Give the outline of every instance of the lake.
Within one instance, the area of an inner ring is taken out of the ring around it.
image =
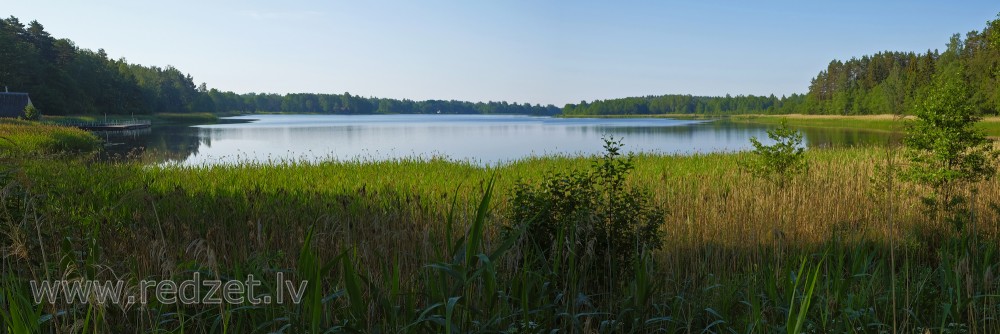
[[[672,154],[686,154],[745,150],[752,147],[748,139],[754,136],[766,141],[766,132],[772,126],[716,120],[683,120],[659,118],[562,118],[502,115],[250,115],[224,118],[219,124],[191,125],[155,125],[149,130],[126,133],[97,133],[109,143],[107,151],[114,156],[142,150],[153,152],[159,162],[199,165],[223,164],[244,161],[263,162],[285,160],[313,161],[362,159],[377,160],[407,157],[443,157],[486,165],[501,163],[532,156],[593,154],[602,153],[602,136],[622,137],[627,151]],[[808,147],[885,144],[888,134],[858,130],[804,128],[805,141]]]

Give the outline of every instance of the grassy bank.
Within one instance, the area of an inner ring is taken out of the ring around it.
[[[11,119],[0,119],[0,156],[70,153],[92,152],[100,148],[100,141],[96,136],[80,129],[43,124],[36,122]]]
[[[838,128],[871,130],[874,131],[899,132],[905,131],[907,124],[915,118],[911,116],[899,117],[888,115],[846,116],[790,114],[792,115],[735,115],[730,117],[730,121],[763,124],[780,124],[782,120],[786,120],[790,126],[799,127]],[[1000,117],[986,117],[975,126],[982,130],[989,136],[1000,137]]]
[[[563,115],[561,114],[556,117],[567,118],[660,118],[683,119],[717,119],[723,116],[719,116],[706,114],[655,114],[633,115]]]
[[[145,307],[60,303],[37,306],[8,298],[4,307],[38,315],[46,329],[85,325],[99,332],[272,332],[346,331],[379,332],[544,332],[555,327],[570,332],[783,332],[801,316],[804,332],[990,332],[1000,315],[997,214],[988,204],[1000,202],[1000,181],[975,184],[975,224],[963,233],[927,218],[917,196],[925,191],[884,177],[880,171],[893,151],[877,148],[809,150],[810,171],[783,189],[740,172],[736,166],[743,154],[713,154],[686,156],[639,156],[628,183],[645,187],[665,213],[662,248],[637,260],[639,270],[619,278],[611,290],[590,290],[584,283],[606,274],[582,270],[567,277],[553,264],[527,264],[522,247],[509,243],[510,200],[518,181],[540,182],[548,172],[590,168],[591,160],[579,158],[536,158],[491,170],[442,160],[416,161],[248,164],[210,167],[152,166],[38,159],[19,160],[4,171],[3,242],[5,246],[5,294],[26,296],[26,279],[52,278],[125,280],[134,292],[139,280],[190,279],[195,272],[222,279],[237,279],[251,274],[264,279],[263,295],[273,295],[278,271],[311,282],[302,305],[182,305],[153,303]],[[816,272],[815,289],[804,289],[806,273]]]
[[[791,127],[804,127],[854,129],[889,132],[901,132],[905,131],[906,124],[914,118],[912,116],[902,117],[897,117],[890,115],[839,116],[835,115],[804,115],[800,114],[778,115],[742,115],[720,116],[693,114],[659,114],[655,115],[577,115],[559,116],[569,118],[662,118],[685,119],[724,119],[734,122],[750,123],[772,125],[779,125],[784,119]],[[989,136],[1000,137],[1000,117],[987,117],[975,125]]]
[[[735,115],[730,117],[730,121],[763,124],[771,124],[775,125],[780,124],[782,120],[787,121],[790,126],[799,127],[842,128],[894,132],[904,131],[908,121],[912,120],[912,117],[900,118],[889,115],[853,116],[806,115]]]

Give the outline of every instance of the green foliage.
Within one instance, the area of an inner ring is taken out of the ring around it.
[[[559,107],[502,102],[474,102],[437,100],[417,101],[366,97],[348,94],[240,94],[208,88],[204,82],[197,86],[191,76],[172,66],[160,67],[128,63],[125,59],[110,59],[103,49],[95,51],[79,48],[71,40],[52,37],[37,20],[30,22],[27,27],[14,16],[0,21],[0,84],[29,93],[40,108],[53,115],[81,114],[122,115],[161,113],[182,114],[193,113],[269,112],[348,114],[390,113],[507,114],[555,115],[560,111]]]
[[[810,307],[815,298],[816,287],[825,257],[823,257],[810,273],[806,268],[806,262],[807,258],[803,258],[797,272],[793,272],[790,276],[792,295],[788,308],[788,316],[786,322],[786,333],[803,333],[804,325],[809,313]],[[800,291],[801,286],[801,296],[799,295]],[[799,306],[797,310],[795,306]]]
[[[741,167],[753,175],[770,181],[783,188],[795,176],[805,171],[808,167],[802,142],[803,135],[798,130],[794,130],[788,127],[786,122],[782,121],[779,127],[767,131],[768,137],[776,143],[769,145],[762,144],[755,136],[750,139],[754,149],[750,158],[741,162]]]
[[[578,115],[643,115],[666,114],[727,114],[770,113],[775,112],[786,105],[794,105],[800,103],[804,96],[797,94],[786,97],[743,95],[735,96],[713,97],[682,95],[668,95],[624,98],[603,100],[597,100],[590,102],[583,101],[578,104],[566,104],[563,109],[563,114],[571,116]]]
[[[176,122],[174,123],[209,123],[218,121],[218,116],[210,113],[198,112],[193,113],[159,113],[153,116],[157,124]]]
[[[909,128],[905,139],[907,157],[910,165],[903,175],[909,180],[929,187],[934,191],[923,200],[938,217],[953,220],[955,227],[961,229],[961,219],[956,220],[967,203],[961,185],[992,177],[996,170],[994,164],[997,154],[990,139],[974,126],[981,118],[980,113],[970,101],[970,92],[964,80],[964,67],[958,63],[952,63],[948,68],[941,71],[916,110],[917,121]]]
[[[35,155],[65,153],[80,153],[93,152],[100,149],[100,139],[86,131],[75,128],[44,124],[36,122],[21,120],[6,119],[0,121],[0,156],[9,155]]]
[[[841,115],[908,114],[919,101],[920,92],[928,88],[937,72],[948,60],[936,51],[928,50],[923,53],[889,51],[842,60],[833,60],[811,80],[807,94],[793,94],[789,96],[745,96],[705,97],[685,95],[670,95],[622,98],[567,104],[563,109],[564,115],[634,115],[657,114],[713,114],[718,115],[791,113]],[[974,89],[970,97],[973,105],[989,114],[1000,114],[1000,19],[989,22],[984,30],[968,32],[964,40],[956,36],[948,44],[962,50],[954,59],[967,67],[966,80]]]
[[[303,93],[282,95],[272,94],[249,94],[239,95],[228,92],[223,93],[212,89],[209,94],[215,102],[218,111],[280,112],[330,114],[450,114],[512,114],[555,115],[561,110],[551,105],[546,106],[503,102],[477,102],[434,100],[419,101],[357,96],[349,93],[339,94],[323,94]]]
[[[515,180],[543,180],[553,170],[600,170],[589,158],[539,157],[491,169],[444,161],[344,161],[310,164],[292,162],[201,167],[120,163],[78,163],[56,159],[20,160],[13,175],[0,172],[0,244],[5,245],[15,294],[31,297],[25,281],[43,276],[115,280],[125,276],[132,288],[137,280],[190,279],[190,270],[209,267],[221,277],[261,277],[264,285],[258,293],[275,295],[275,272],[283,272],[288,280],[309,279],[303,304],[180,305],[116,306],[17,304],[0,299],[0,318],[21,313],[21,324],[1,323],[53,332],[88,322],[87,333],[303,333],[307,332],[424,333],[454,332],[525,333],[777,333],[932,332],[991,332],[1000,317],[996,223],[977,240],[963,240],[962,247],[944,247],[936,240],[947,233],[909,210],[916,202],[906,198],[893,208],[897,224],[886,226],[863,191],[874,160],[883,160],[884,148],[869,147],[810,151],[811,173],[784,196],[762,196],[734,166],[742,155],[717,153],[687,156],[637,155],[624,184],[646,184],[669,211],[665,224],[672,235],[659,251],[636,255],[633,276],[615,275],[621,289],[593,290],[575,284],[605,274],[579,263],[572,271],[553,263],[529,263],[519,237],[528,237],[524,228],[501,238],[497,226],[508,225]],[[803,205],[794,225],[809,226],[790,232],[780,245],[754,234],[772,234],[767,202],[784,208],[791,200]],[[897,228],[906,239],[890,261],[889,228]],[[843,217],[861,217],[857,229],[828,229]],[[999,215],[985,211],[978,219],[993,223]],[[60,260],[44,265],[43,251]],[[998,180],[978,184],[985,189],[997,188]],[[983,191],[984,199],[996,199],[998,193]]]
[[[39,109],[55,115],[88,113],[93,114],[138,114],[154,112],[190,112],[198,106],[199,95],[191,77],[170,66],[163,68],[131,64],[122,59],[110,59],[102,49],[95,51],[79,48],[69,39],[58,39],[50,35],[39,22],[33,21],[26,26],[14,16],[0,20],[0,77],[4,80],[3,84],[19,91],[28,92]]]
[[[25,108],[23,118],[26,120],[30,120],[35,121],[40,119],[41,115],[38,109],[31,104],[28,104]]]
[[[646,250],[658,249],[662,244],[659,228],[663,223],[663,212],[655,205],[650,194],[641,187],[627,185],[626,178],[634,166],[633,156],[622,157],[622,141],[605,137],[605,154],[593,162],[590,170],[550,173],[538,184],[517,183],[513,194],[511,219],[515,227],[526,226],[524,246],[530,256],[540,256],[557,269],[556,275],[566,275],[569,271],[588,270],[599,273],[632,274],[637,255]],[[607,276],[599,276],[594,278],[602,286],[611,282]]]
[[[42,333],[41,327],[43,323],[42,312],[43,305],[36,305],[32,303],[25,282],[21,279],[7,272],[0,279],[0,318],[2,325],[0,325],[0,331],[7,333]]]

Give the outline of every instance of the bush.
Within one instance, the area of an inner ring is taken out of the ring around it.
[[[606,153],[594,161],[591,170],[549,173],[540,184],[518,183],[514,188],[512,222],[525,230],[521,245],[525,256],[550,265],[556,275],[588,272],[607,273],[589,282],[604,286],[615,277],[625,277],[633,272],[635,259],[645,251],[660,248],[662,242],[659,230],[664,218],[664,212],[656,206],[647,190],[626,184],[626,176],[634,168],[632,155],[621,157],[622,142],[611,137],[604,139]]]
[[[751,159],[744,160],[740,164],[742,168],[755,176],[769,180],[782,188],[795,176],[806,170],[808,166],[805,157],[802,141],[803,136],[801,132],[788,128],[786,120],[782,120],[781,124],[778,128],[767,131],[768,137],[776,143],[769,145],[764,145],[755,136],[750,139],[754,148]]]
[[[972,204],[969,200],[972,183],[993,177],[996,172],[995,162],[998,154],[991,139],[974,126],[983,116],[970,101],[971,92],[964,80],[964,67],[956,62],[940,69],[928,90],[914,110],[917,119],[911,126],[904,141],[909,164],[903,175],[908,180],[931,188],[931,193],[921,199],[934,219],[949,221],[956,230],[962,230],[965,222],[972,220]],[[949,54],[956,52],[950,49]]]
[[[38,120],[42,117],[38,109],[31,104],[28,104],[24,109],[24,114],[23,118],[27,120]]]

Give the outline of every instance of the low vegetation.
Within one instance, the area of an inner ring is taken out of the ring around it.
[[[897,117],[893,115],[853,116],[798,115],[736,115],[729,119],[734,122],[740,122],[761,124],[778,125],[785,121],[789,126],[798,128],[805,127],[828,128],[861,129],[874,131],[897,132],[901,132],[905,131],[907,124],[912,123],[913,117]]]
[[[211,113],[203,112],[201,113],[158,113],[153,116],[153,120],[168,123],[213,123],[218,121],[219,116]]]
[[[1000,284],[996,279],[999,217],[990,204],[1000,203],[1000,184],[994,179],[969,184],[979,194],[969,202],[977,222],[961,232],[922,214],[920,196],[928,190],[896,180],[890,188],[875,182],[890,150],[876,147],[809,151],[810,172],[790,180],[784,188],[741,171],[737,166],[750,153],[679,156],[637,155],[622,185],[648,190],[650,204],[662,214],[659,249],[638,249],[626,266],[615,266],[613,286],[584,271],[566,270],[576,255],[557,261],[528,260],[523,224],[540,218],[515,219],[519,183],[541,192],[536,202],[558,178],[548,171],[595,171],[593,159],[566,157],[533,158],[493,169],[439,160],[356,161],[309,164],[293,161],[213,167],[147,166],[135,163],[91,163],[62,159],[13,159],[3,171],[2,211],[4,256],[3,313],[29,328],[64,331],[79,327],[98,332],[273,332],[363,331],[368,332],[540,332],[557,327],[572,332],[647,332],[651,331],[772,332],[798,328],[807,332],[898,331],[985,331],[1000,325]],[[309,297],[300,305],[181,305],[153,303],[144,307],[104,304],[31,303],[26,280],[46,278],[125,280],[133,290],[139,280],[190,279],[194,273],[217,278],[261,277],[268,295],[277,272],[310,281]]]
[[[30,155],[47,154],[92,152],[100,149],[100,141],[97,137],[90,133],[79,129],[53,125],[48,125],[26,120],[0,119],[0,157],[7,157],[17,155]]]
[[[633,156],[622,157],[622,142],[613,138],[605,138],[605,154],[594,162],[590,169],[549,172],[538,185],[519,182],[515,185],[507,236],[511,235],[512,231],[521,232],[517,243],[522,264],[533,270],[554,268],[556,272],[540,271],[548,274],[570,295],[577,295],[585,291],[609,291],[603,297],[615,296],[615,291],[624,288],[618,284],[621,277],[631,277],[636,270],[637,260],[662,246],[663,212],[644,186],[625,183],[634,166]]]
[[[29,104],[24,108],[23,117],[26,120],[36,121],[40,119],[41,117],[40,111],[37,108],[30,104]]]
[[[741,162],[740,167],[753,175],[770,181],[782,188],[791,181],[793,177],[805,171],[808,167],[808,163],[805,158],[805,149],[803,145],[803,134],[799,131],[790,129],[786,122],[782,122],[780,127],[766,131],[769,139],[775,143],[768,145],[763,144],[755,136],[750,139],[753,149],[750,158]]]
[[[729,121],[761,124],[778,125],[785,121],[790,126],[798,128],[806,127],[827,128],[854,129],[903,133],[916,118],[912,116],[901,117],[893,115],[845,116],[804,115],[736,115],[729,118]],[[979,122],[975,123],[974,127],[991,137],[1000,137],[1000,117],[985,117]]]

